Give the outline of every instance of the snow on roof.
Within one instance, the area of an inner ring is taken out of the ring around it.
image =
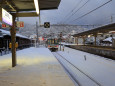
[[[64,36],[62,37],[64,38],[68,38],[68,36],[66,35]]]
[[[10,32],[5,30],[0,29],[0,30],[3,34],[4,35],[9,35],[10,37]],[[28,37],[18,34],[15,35],[18,37],[29,39]]]
[[[112,37],[109,37],[105,39],[102,41],[107,41],[112,42],[112,38]],[[113,39],[115,39],[115,37],[113,37]]]

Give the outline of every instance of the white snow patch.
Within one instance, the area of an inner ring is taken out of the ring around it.
[[[9,35],[10,37],[10,32],[5,30],[0,29],[0,30],[3,34],[4,35]],[[18,34],[16,34],[16,36],[29,39],[28,37]]]
[[[103,85],[101,86],[115,86],[115,76],[114,78],[115,72],[115,61],[113,60],[109,60],[103,57],[91,54],[77,50],[65,47],[65,51],[64,52],[60,51],[57,53],[59,53],[72,63],[78,67],[80,69],[90,76],[92,77],[97,81]],[[86,57],[86,61],[84,57],[84,55]]]

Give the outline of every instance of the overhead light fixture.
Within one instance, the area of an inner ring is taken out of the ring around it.
[[[88,38],[92,37],[90,36],[92,35],[88,35]]]
[[[104,33],[98,33],[100,35]]]
[[[38,0],[34,0],[35,7],[37,15],[38,13],[39,15],[39,7]]]

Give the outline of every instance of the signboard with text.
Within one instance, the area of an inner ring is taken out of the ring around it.
[[[8,28],[9,26],[10,25],[2,24],[2,28]]]
[[[6,11],[6,10],[2,8],[2,22],[3,22],[12,26],[13,20],[12,19],[12,15]]]
[[[18,28],[23,27],[24,27],[24,22],[20,21],[17,21],[16,23],[16,27],[20,27]]]

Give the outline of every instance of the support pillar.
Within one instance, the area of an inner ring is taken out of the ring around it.
[[[85,37],[83,37],[83,45],[85,45]]]
[[[11,47],[12,53],[12,67],[15,67],[16,65],[16,50],[15,46],[16,40],[16,35],[15,22],[16,17],[14,15],[13,18],[13,24],[11,28],[11,37],[12,49]]]
[[[61,50],[61,37],[60,39],[60,52]]]
[[[36,20],[36,37],[37,35],[36,40],[36,47],[38,47],[38,22]]]
[[[76,44],[76,37],[74,37],[74,44]]]
[[[96,42],[97,34],[94,35],[95,40],[94,44],[96,47]]]
[[[78,36],[77,38],[77,46],[78,44]]]

